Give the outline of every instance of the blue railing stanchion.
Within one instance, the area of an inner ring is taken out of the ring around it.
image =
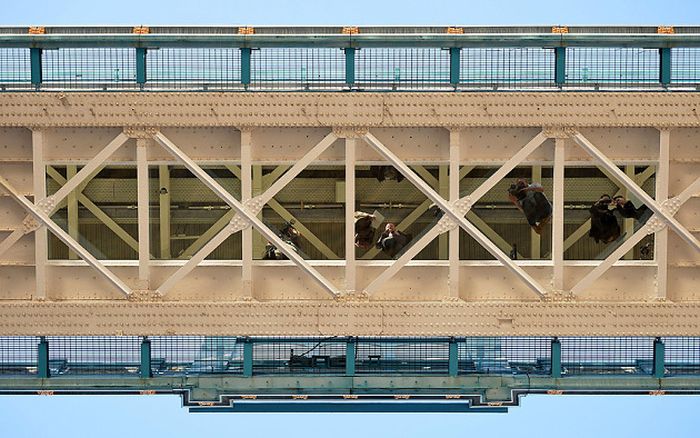
[[[38,48],[30,48],[30,53],[31,83],[34,88],[39,89],[43,80],[42,69],[42,49]]]
[[[240,57],[241,65],[240,63],[241,73],[241,82],[246,89],[250,86],[251,82],[251,62],[252,48],[240,48]]]
[[[146,68],[146,64],[147,48],[136,48],[136,80],[140,87],[143,88],[147,80]]]
[[[39,378],[50,378],[49,357],[49,344],[47,339],[42,336],[39,341],[37,355],[37,374]]]
[[[460,80],[460,64],[461,48],[457,47],[449,48],[450,58],[450,85],[455,88],[457,88],[459,84]]]
[[[659,80],[662,86],[667,87],[671,82],[671,48],[659,48],[660,59],[660,63]]]
[[[555,83],[558,87],[562,87],[566,81],[566,47],[555,47]]]
[[[249,338],[245,338],[243,346],[243,375],[246,377],[251,377],[253,374],[253,341]]]
[[[664,377],[665,373],[665,345],[661,338],[657,337],[654,341],[653,348],[653,376],[656,378],[660,378]]]
[[[141,378],[152,378],[151,357],[151,343],[147,336],[142,339],[140,350],[140,368],[139,373]]]
[[[346,345],[346,376],[355,376],[355,367],[357,347],[357,338],[348,338]]]
[[[448,372],[450,376],[458,376],[458,346],[457,341],[454,337],[449,339],[448,362]]]
[[[551,342],[551,350],[550,354],[551,364],[551,377],[558,378],[562,376],[561,351],[561,343],[559,339],[555,337]]]
[[[348,48],[344,48],[345,58],[345,82],[348,87],[352,88],[355,83],[355,62],[356,48],[346,47]]]

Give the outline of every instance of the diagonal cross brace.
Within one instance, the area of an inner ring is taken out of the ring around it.
[[[245,206],[236,199],[166,137],[161,132],[154,134],[154,139],[198,178],[242,217],[260,232],[267,240],[271,242],[292,261],[315,280],[319,285],[334,297],[340,295],[333,284],[310,265],[298,254],[288,247],[286,243],[267,227],[256,215],[253,211],[257,209],[260,202],[266,199],[261,196],[249,206]],[[315,151],[324,150],[338,138],[331,132],[314,148]],[[270,189],[280,190],[286,183],[276,184],[288,178],[286,173]],[[305,160],[300,160],[299,164]]]
[[[410,181],[427,197],[440,207],[451,220],[462,228],[499,261],[514,273],[532,290],[543,299],[547,294],[546,290],[535,280],[520,267],[516,264],[480,231],[464,217],[468,209],[462,208],[458,209],[432,189],[427,183],[375,137],[369,132],[363,135],[364,140],[406,177]],[[508,165],[513,167],[526,158],[529,153],[545,141],[547,137],[541,132],[526,146],[528,152],[519,151],[514,157],[520,161],[512,163],[513,159],[509,160]],[[485,189],[482,194],[478,193],[486,183],[474,192],[480,197],[489,190]],[[495,176],[503,173],[502,168],[486,182],[490,183]],[[460,200],[458,205],[463,205],[467,197]],[[504,175],[511,171],[507,170]],[[494,185],[498,182],[494,181]]]

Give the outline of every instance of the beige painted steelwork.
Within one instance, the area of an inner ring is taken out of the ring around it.
[[[700,95],[693,93],[352,93],[219,94],[197,93],[25,93],[0,95],[0,335],[197,334],[218,335],[700,335],[700,252],[697,245],[700,220]],[[346,181],[339,189],[345,205],[345,248],[353,248],[352,212],[358,189],[352,168],[381,162],[395,166],[427,199],[404,219],[413,223],[433,202],[447,214],[398,260],[370,260],[352,255],[340,259],[319,236],[308,239],[330,260],[305,260],[291,252],[287,261],[253,260],[254,228],[282,248],[282,244],[257,215],[266,204],[287,219],[293,216],[274,197],[302,171],[312,165],[345,166]],[[598,166],[624,191],[646,203],[655,213],[649,222],[603,260],[574,261],[563,258],[564,252],[588,231],[585,224],[567,237],[564,233],[563,205],[567,167]],[[553,167],[553,240],[551,254],[535,260],[510,260],[507,243],[470,209],[515,166]],[[185,260],[172,253],[169,242],[149,243],[149,220],[170,224],[171,180],[167,167],[182,163],[231,210],[187,251]],[[102,167],[117,165],[137,168],[137,239],[81,191]],[[76,238],[75,209],[80,203],[140,256],[134,260],[98,260]],[[459,227],[465,229],[498,260],[459,260]],[[221,242],[240,230],[243,234],[242,260],[206,260]],[[201,168],[210,165],[226,167],[241,180],[242,197],[236,198]],[[475,166],[501,167],[480,186],[460,194],[460,181]],[[47,230],[60,238],[81,260],[48,260]],[[655,236],[654,260],[620,260],[649,233]],[[413,260],[415,254],[436,238],[445,260]],[[67,202],[73,216],[65,232],[50,216]],[[656,196],[652,199],[640,186],[655,173]],[[156,172],[160,195],[149,190],[149,166]],[[46,193],[46,177],[58,183],[58,192]],[[420,167],[439,166],[439,179]],[[280,167],[263,177],[261,165]],[[55,170],[66,165],[68,179]],[[650,166],[634,176],[634,166]]]

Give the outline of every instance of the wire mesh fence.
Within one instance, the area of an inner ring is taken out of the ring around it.
[[[49,349],[49,367],[51,376],[97,374],[101,375],[118,374],[138,374],[140,362],[140,338],[133,336],[114,336],[112,337],[48,337]]]
[[[254,374],[344,374],[346,365],[346,342],[345,338],[330,337],[332,338],[308,338],[304,339],[284,338],[269,338],[254,340],[252,361]]]
[[[27,375],[36,375],[37,371],[37,360],[38,344],[39,338],[31,336],[12,336],[10,337],[4,337],[0,338],[0,376]]]
[[[653,367],[653,337],[566,337],[561,339],[562,371],[564,375],[578,375],[603,374],[628,375],[651,374]]]
[[[700,338],[694,337],[667,337],[663,339],[665,346],[665,363],[666,373],[670,375],[693,375],[700,374]]]
[[[671,51],[671,86],[686,86],[695,88],[700,87],[700,48],[673,48]]]
[[[146,74],[147,80],[145,88],[153,90],[160,89],[227,90],[242,89],[241,78],[240,50],[235,48],[162,48],[160,49],[149,49],[146,53]]]
[[[135,49],[131,48],[63,48],[54,50],[44,50],[42,54],[42,89],[87,89],[108,90],[136,88],[136,64]]]
[[[357,344],[355,368],[358,374],[446,374],[448,370],[449,346],[449,340],[426,340],[418,338],[385,339],[379,338],[361,338]]]
[[[555,61],[553,49],[535,48],[462,48],[460,59],[460,88],[514,89],[551,88],[555,86],[554,79]]]
[[[460,374],[548,374],[551,369],[550,349],[551,345],[551,337],[470,337],[458,343],[458,369]]]
[[[16,90],[29,89],[31,86],[30,50],[21,48],[0,48],[0,90]]]
[[[356,85],[359,89],[380,90],[403,90],[450,89],[450,59],[448,50],[432,48],[364,48],[356,52],[355,71]]]
[[[243,372],[243,344],[235,337],[181,336],[156,336],[149,338],[151,342],[151,368],[153,375],[177,375],[227,373],[239,374]]]
[[[251,80],[250,89],[257,90],[334,90],[341,89],[345,84],[345,55],[341,49],[333,48],[263,48],[251,52]]]
[[[659,68],[660,58],[659,51],[655,49],[629,48],[566,48],[566,87],[572,87],[590,89],[631,88],[640,88],[659,87]]]

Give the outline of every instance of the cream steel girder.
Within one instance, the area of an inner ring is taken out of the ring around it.
[[[0,94],[0,200],[4,213],[0,218],[0,335],[27,334],[97,335],[101,334],[314,335],[700,335],[700,255],[696,236],[700,228],[700,96],[694,93],[286,93],[282,94],[146,93],[44,93]],[[289,261],[258,261],[251,258],[252,237],[246,230],[253,227],[284,251],[283,242],[256,216],[264,205],[308,165],[345,165],[345,246],[352,248],[351,211],[356,190],[351,169],[360,164],[392,164],[447,214],[398,260],[307,260],[288,250]],[[138,166],[139,209],[148,204],[147,166],[182,164],[238,214],[187,260],[157,260],[145,252],[148,214],[139,214],[139,260],[99,260],[50,218],[67,194],[76,191],[80,203],[84,184],[106,165]],[[565,167],[599,165],[653,210],[656,216],[604,260],[564,261],[563,217],[555,211],[563,199]],[[554,206],[552,260],[510,260],[494,237],[470,216],[470,207],[518,165],[553,165]],[[460,260],[458,251],[450,250],[448,260],[411,260],[439,234],[456,230],[456,225],[470,232],[497,260]],[[410,167],[419,164],[450,165],[449,199],[443,197]],[[212,163],[239,170],[244,195],[238,200],[201,168]],[[467,197],[458,190],[460,166],[501,167]],[[243,229],[243,260],[205,260],[224,239]],[[622,164],[656,166],[656,200],[640,189],[643,175],[630,178],[617,168]],[[618,260],[649,232],[658,236],[654,260],[634,261]],[[252,194],[252,169],[263,164],[285,165],[264,192]],[[46,228],[84,260],[47,260]],[[51,167],[69,164],[83,168],[67,181]],[[46,174],[63,184],[59,191],[46,198]]]

